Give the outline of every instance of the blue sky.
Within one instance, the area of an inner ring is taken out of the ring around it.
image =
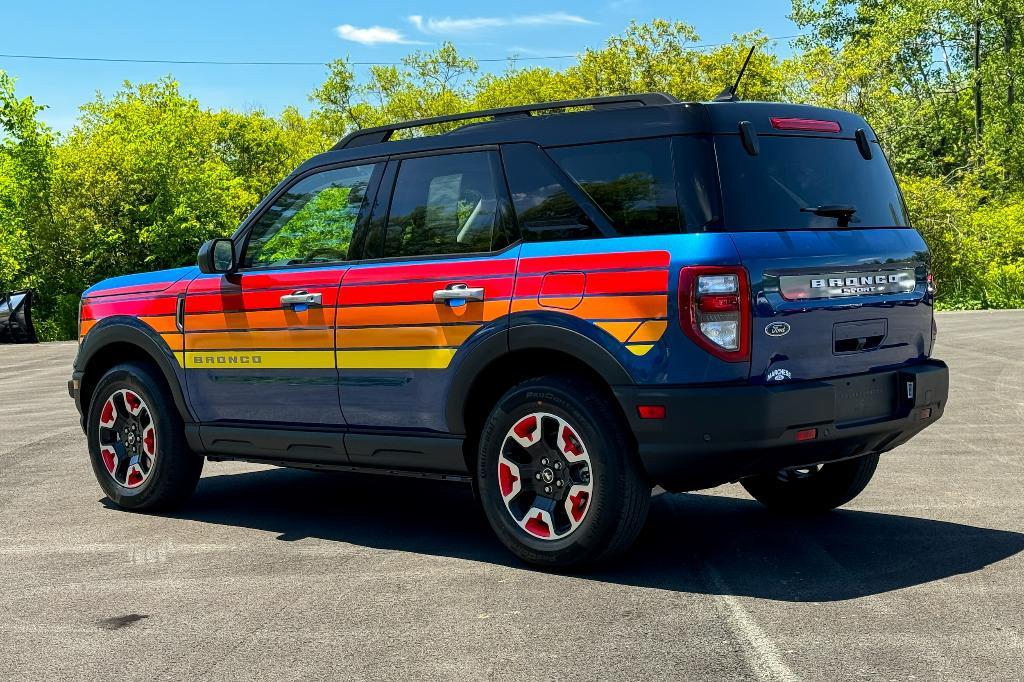
[[[704,43],[727,41],[733,34],[761,28],[771,37],[799,32],[788,18],[790,0],[708,1],[580,0],[522,0],[512,3],[453,0],[438,2],[263,1],[235,2],[179,0],[171,2],[82,2],[78,0],[44,0],[40,2],[6,2],[2,12],[5,29],[0,54],[186,60],[326,62],[346,55],[356,61],[396,61],[413,49],[430,49],[442,41],[451,39],[463,54],[481,58],[572,54],[602,44],[608,36],[621,32],[631,19],[668,18],[694,24]],[[264,110],[274,114],[289,103],[308,109],[307,94],[324,80],[323,66],[170,65],[34,60],[0,57],[0,68],[18,78],[18,91],[49,107],[42,118],[60,131],[71,128],[80,104],[92,99],[97,90],[109,95],[125,80],[150,81],[170,73],[207,107]],[[544,62],[551,65],[571,63],[559,60]]]

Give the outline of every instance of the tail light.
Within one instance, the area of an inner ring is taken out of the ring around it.
[[[720,359],[731,362],[749,361],[751,317],[749,284],[745,270],[740,267],[692,266],[681,268],[679,283],[679,307],[680,323],[684,332],[701,347]]]

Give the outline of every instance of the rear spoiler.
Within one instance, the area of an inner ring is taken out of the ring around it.
[[[32,290],[21,290],[0,295],[0,343],[37,343],[38,341],[31,319],[31,305],[33,294]]]

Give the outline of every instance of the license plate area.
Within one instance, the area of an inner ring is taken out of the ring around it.
[[[837,380],[833,382],[835,393],[837,426],[891,418],[896,414],[899,401],[897,393],[897,373],[889,372]]]

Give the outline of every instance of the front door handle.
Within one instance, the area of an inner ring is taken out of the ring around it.
[[[296,307],[300,306],[304,307],[312,305],[318,306],[322,305],[322,294],[318,292],[316,293],[310,293],[305,290],[298,290],[290,294],[281,296],[280,300],[282,307]]]
[[[445,289],[437,290],[433,292],[433,303],[461,304],[470,301],[480,302],[484,300],[486,291],[482,288],[471,288],[462,283],[449,284]]]

